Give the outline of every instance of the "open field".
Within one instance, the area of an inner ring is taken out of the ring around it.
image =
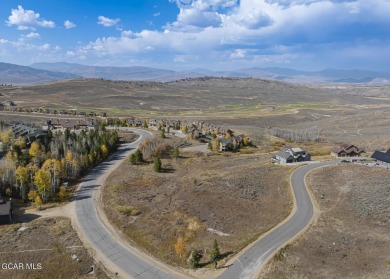
[[[315,85],[309,86],[295,85],[274,81],[251,79],[195,79],[168,83],[111,81],[95,79],[83,79],[59,82],[40,86],[2,89],[0,100],[12,100],[19,105],[29,107],[43,107],[53,109],[74,109],[97,112],[102,111],[118,116],[163,117],[206,120],[210,123],[248,132],[256,142],[262,141],[262,135],[275,127],[296,130],[314,128],[320,130],[322,140],[331,143],[352,142],[370,151],[390,146],[390,142],[387,136],[390,132],[390,87],[341,85]],[[37,121],[55,116],[34,114],[34,118],[25,117],[31,121]],[[19,117],[9,117],[0,113],[0,119],[22,119]]]
[[[109,220],[130,239],[153,255],[170,264],[187,266],[186,261],[189,253],[196,249],[202,250],[210,248],[214,239],[218,240],[222,252],[227,256],[235,254],[262,234],[280,222],[289,214],[292,204],[289,186],[289,175],[293,168],[270,165],[268,156],[247,155],[235,156],[208,156],[195,152],[184,152],[179,159],[166,158],[162,160],[166,172],[158,173],[153,172],[152,165],[134,166],[126,162],[111,174],[106,183],[103,194],[104,208]],[[185,256],[181,258],[175,253],[174,244],[179,236],[183,236],[187,242]],[[207,264],[208,258],[206,254],[202,262]]]
[[[314,85],[309,87],[252,79],[235,80],[229,79],[198,79],[168,83],[122,82],[88,79],[81,79],[33,87],[2,89],[0,100],[12,100],[22,106],[68,109],[73,108],[88,111],[105,111],[112,115],[157,118],[162,117],[199,120],[247,134],[258,148],[254,153],[229,156],[209,156],[194,152],[183,152],[178,160],[167,157],[162,160],[167,172],[154,174],[151,165],[135,166],[126,163],[109,178],[104,195],[105,209],[110,220],[128,237],[155,256],[175,265],[186,266],[186,257],[179,258],[172,247],[179,235],[186,236],[187,254],[192,250],[209,248],[214,238],[218,239],[222,252],[230,256],[287,216],[291,208],[290,193],[286,190],[291,169],[267,164],[272,152],[280,150],[286,145],[298,145],[311,152],[329,150],[336,143],[352,143],[366,150],[369,154],[376,149],[384,150],[390,147],[390,87]],[[337,278],[339,273],[345,278],[381,278],[388,273],[389,223],[380,223],[375,217],[388,218],[388,201],[366,192],[373,188],[388,195],[388,170],[345,165],[314,172],[310,177],[322,214],[319,222],[280,255],[276,264],[268,266],[263,278],[289,278],[290,273],[297,278]],[[300,132],[306,129],[319,130],[321,142],[291,142],[269,135],[274,128]],[[54,115],[7,115],[1,112],[0,119],[32,121],[39,123]],[[356,208],[381,203],[369,209],[370,215],[366,216]],[[207,231],[208,227],[229,236],[221,236]],[[206,265],[208,258],[207,254],[201,261]],[[325,199],[320,199],[321,194],[325,194]]]
[[[390,277],[390,187],[388,183],[390,176],[389,169],[346,164],[313,171],[307,178],[308,183],[317,201],[321,214],[319,218],[310,228],[307,232],[296,241],[289,245],[268,264],[260,278],[369,278],[384,279]]]
[[[93,278],[104,279],[109,278],[98,263],[97,265],[82,244],[72,227],[69,218],[59,217],[53,218],[41,218],[25,223],[21,223],[0,226],[0,240],[1,244],[0,255],[0,263],[7,263],[18,264],[23,264],[24,268],[9,270],[1,268],[0,273],[0,278],[86,278]],[[27,268],[27,264],[34,264],[35,270]],[[88,275],[91,266],[94,266],[94,272]]]
[[[200,79],[167,83],[139,82],[126,82],[91,79],[83,79],[58,82],[40,86],[6,89],[2,89],[3,99],[12,99],[17,105],[35,107],[48,107],[54,109],[66,109],[105,110],[114,114],[130,113],[135,114],[146,114],[155,113],[164,114],[179,113],[183,115],[191,115],[196,114],[200,116],[216,113],[224,117],[234,114],[252,115],[261,112],[275,111],[284,112],[294,109],[315,108],[336,109],[340,107],[363,104],[372,105],[390,105],[390,100],[383,98],[371,98],[375,96],[382,97],[386,90],[381,91],[366,95],[362,94],[345,94],[338,88],[313,88],[274,81],[251,79]],[[372,90],[367,87],[361,91]]]

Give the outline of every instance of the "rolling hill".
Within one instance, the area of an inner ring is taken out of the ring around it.
[[[60,62],[56,63],[36,63],[29,66],[37,69],[69,73],[79,75],[88,78],[99,78],[113,80],[124,80],[129,81],[133,80],[148,81],[156,81],[163,82],[186,78],[192,78],[202,76],[203,74],[188,72],[178,72],[169,70],[154,68],[137,66],[129,67],[119,67],[97,66],[91,66],[71,63]]]
[[[80,78],[80,76],[76,74],[68,73],[57,72],[46,70],[37,69],[25,66],[21,66],[13,64],[5,63],[0,62],[0,83],[4,84],[21,85],[35,85],[53,82],[63,80],[78,78]]]

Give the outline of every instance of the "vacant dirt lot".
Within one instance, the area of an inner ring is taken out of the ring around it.
[[[72,228],[68,218],[60,217],[54,218],[40,218],[24,224],[20,224],[4,225],[0,226],[0,264],[9,263],[23,264],[25,268],[12,270],[0,269],[0,278],[13,278],[15,279],[24,278],[97,278],[102,279],[109,278],[106,274],[87,252],[83,246],[76,233]],[[36,270],[26,269],[26,265],[34,263]],[[93,274],[88,274],[92,265],[95,269]],[[39,263],[42,269],[38,269]]]
[[[177,159],[162,159],[164,173],[153,172],[152,165],[133,166],[126,162],[108,178],[103,195],[104,207],[109,219],[130,239],[160,259],[170,264],[179,265],[188,267],[186,260],[190,252],[196,249],[202,250],[210,248],[214,239],[218,240],[222,252],[226,259],[250,243],[263,233],[279,223],[289,214],[292,205],[289,187],[289,176],[292,168],[270,165],[268,156],[251,155],[211,156],[187,152]],[[179,236],[183,236],[186,243],[186,254],[181,258],[175,253],[174,244]],[[205,255],[201,262],[206,265],[209,257]]]
[[[346,164],[317,170],[311,173],[307,180],[318,202],[321,213],[319,220],[301,237],[278,254],[266,268],[261,278],[372,278],[381,279],[390,278],[390,188],[389,183],[390,171],[384,168],[353,165]]]

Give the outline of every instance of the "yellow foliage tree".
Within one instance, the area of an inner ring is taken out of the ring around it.
[[[14,144],[19,146],[20,148],[24,149],[26,146],[26,144],[24,140],[20,135],[17,140],[16,140]]]
[[[34,190],[30,190],[28,194],[28,200],[30,200],[34,202],[36,197],[38,196],[37,192]]]
[[[104,143],[101,147],[101,152],[103,160],[104,159],[108,156],[108,150],[105,144]]]
[[[34,200],[35,206],[39,209],[43,202],[42,201],[42,200],[39,195],[37,195]]]
[[[12,143],[14,136],[13,138],[13,134],[12,130],[7,130],[7,131],[0,133],[0,138],[3,143],[8,144]]]
[[[33,158],[35,162],[39,162],[40,160],[40,158],[43,154],[43,150],[39,142],[36,141],[32,143],[30,148],[29,151],[29,155]]]
[[[55,193],[57,185],[59,181],[59,177],[61,173],[61,162],[55,159],[47,159],[43,164],[41,169],[48,172],[50,176],[50,180],[51,188],[52,193]]]
[[[26,185],[29,179],[28,171],[26,167],[19,166],[16,170],[15,172],[16,178],[20,183],[20,192],[23,200],[27,199],[26,198]]]
[[[185,242],[184,238],[181,235],[177,240],[174,246],[176,252],[179,256],[181,258],[183,253],[184,253],[186,249]]]
[[[65,201],[67,199],[68,195],[66,191],[66,188],[64,187],[60,187],[60,189],[59,194],[58,194],[61,201]]]
[[[46,203],[47,197],[47,192],[50,191],[51,186],[50,181],[50,173],[47,171],[40,169],[35,174],[34,179],[34,183],[36,187],[38,192],[41,196],[43,201],[45,201]]]
[[[215,138],[212,145],[212,149],[213,151],[217,151],[219,150],[220,140],[217,138]]]
[[[187,133],[188,129],[187,130],[187,126],[183,126],[181,130],[183,133]]]

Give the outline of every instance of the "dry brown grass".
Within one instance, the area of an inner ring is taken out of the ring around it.
[[[276,257],[266,266],[261,278],[350,278],[366,278],[385,279],[390,277],[390,267],[388,263],[390,256],[390,238],[389,234],[390,222],[390,208],[389,204],[390,190],[388,182],[390,178],[390,172],[386,169],[348,164],[316,170],[308,176],[308,181],[317,200],[321,211],[321,216],[302,237],[284,249],[283,253],[278,253]]]
[[[214,239],[218,239],[222,253],[236,253],[254,240],[260,235],[280,222],[289,214],[291,207],[291,198],[289,190],[289,180],[290,168],[270,165],[268,156],[230,154],[226,156],[209,156],[191,157],[190,152],[186,152],[179,159],[162,159],[163,167],[169,165],[174,172],[153,173],[151,165],[135,166],[125,163],[110,176],[104,189],[105,212],[116,227],[120,229],[129,239],[155,256],[168,263],[175,265],[187,266],[186,261],[187,256],[180,259],[174,251],[174,245],[178,236],[183,236],[186,242],[186,255],[195,249],[200,250],[209,249]],[[115,208],[115,204],[129,204],[141,211],[140,215],[135,218],[118,212]],[[230,235],[228,236],[219,236],[208,231],[208,227]],[[208,261],[206,256],[203,261]]]
[[[24,231],[18,231],[22,224],[17,224],[0,226],[0,240],[1,244],[0,263],[21,263],[25,265],[32,263],[37,267],[39,263],[43,269],[32,270],[26,269],[10,270],[0,269],[0,278],[40,278],[44,279],[49,278],[109,278],[98,263],[97,265],[83,246],[76,233],[72,228],[69,219],[62,217],[55,218],[43,218],[32,221],[22,225],[28,228]],[[91,266],[95,266],[95,273],[91,275],[87,274]],[[72,254],[76,255],[79,261],[71,259]]]

